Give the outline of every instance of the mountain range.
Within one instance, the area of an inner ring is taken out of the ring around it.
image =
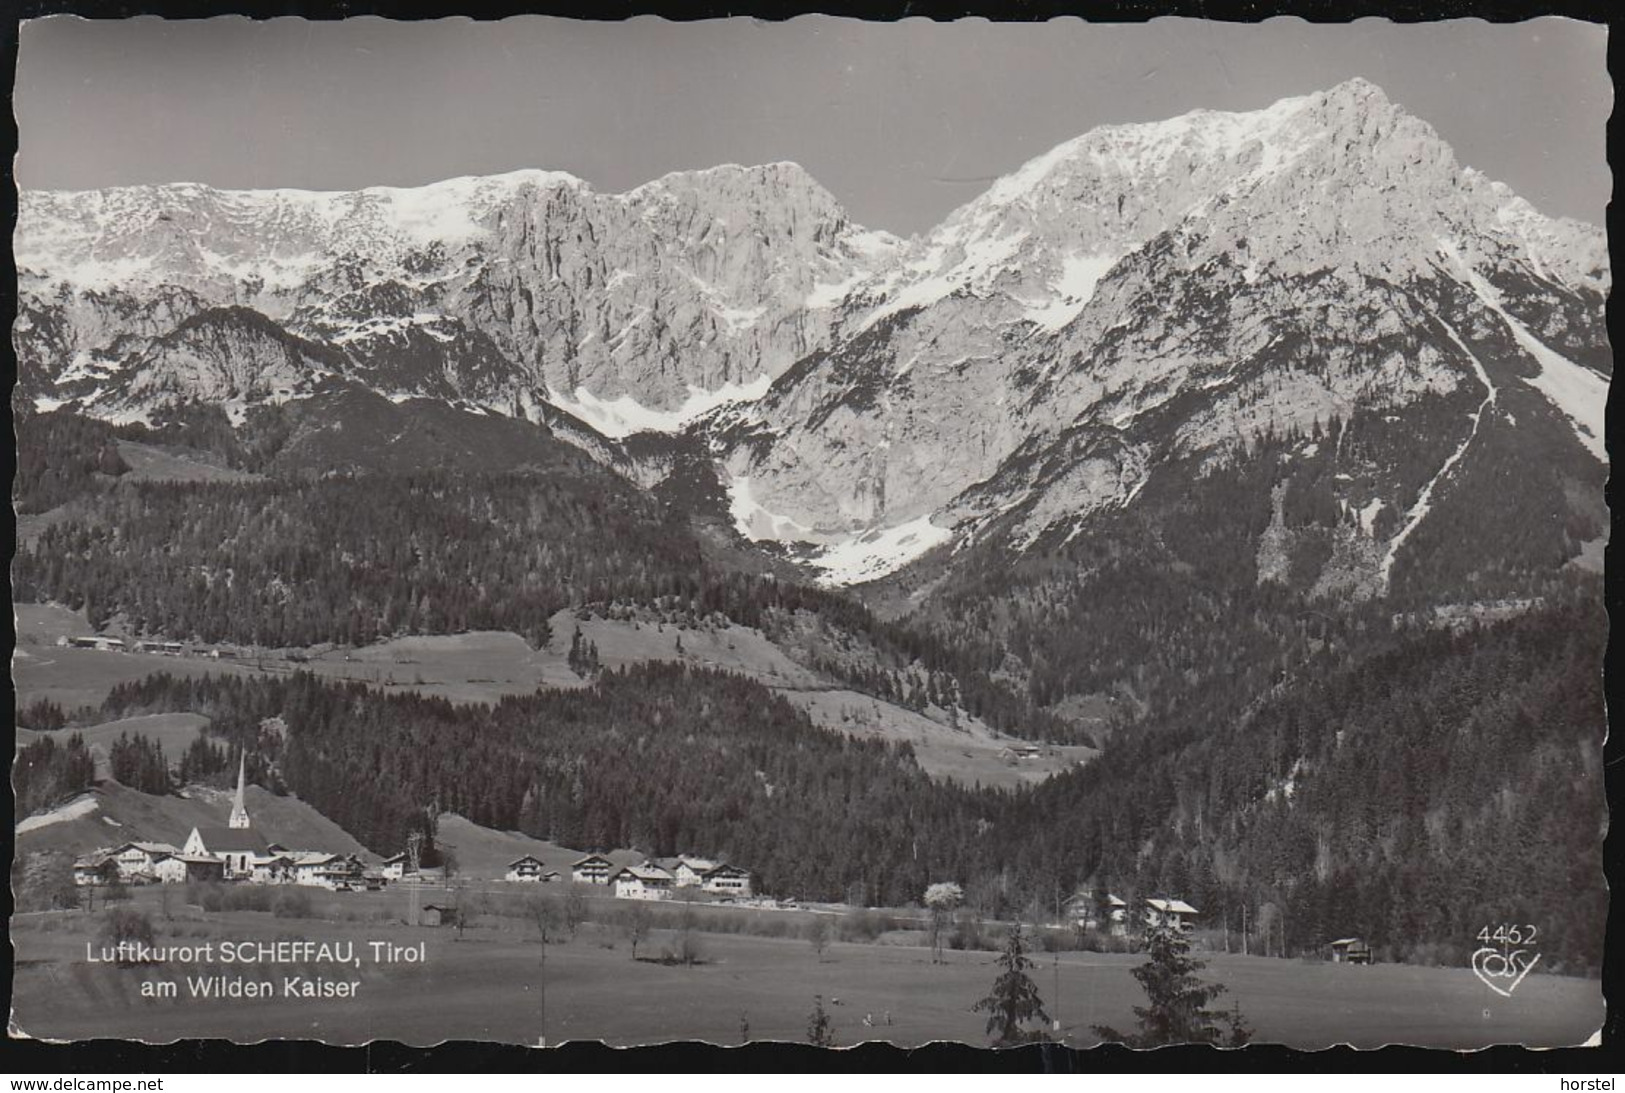
[[[14,246],[19,270],[18,399],[36,409],[69,408],[118,423],[149,421],[177,404],[219,405],[239,427],[262,407],[308,403],[306,432],[341,430],[362,405],[375,422],[369,445],[320,444],[316,470],[371,465],[418,420],[389,409],[429,401],[482,417],[529,423],[575,444],[646,488],[698,467],[721,522],[838,586],[943,566],[981,542],[1019,553],[1054,547],[1132,505],[1159,474],[1187,481],[1245,457],[1261,438],[1356,426],[1368,443],[1340,448],[1323,484],[1332,552],[1307,587],[1368,597],[1386,593],[1428,513],[1502,443],[1548,450],[1568,516],[1601,517],[1585,493],[1604,465],[1603,410],[1611,367],[1603,310],[1611,279],[1601,230],[1540,214],[1506,187],[1461,164],[1438,134],[1362,79],[1248,113],[1195,112],[1160,123],[1100,127],[1023,165],[922,237],[906,240],[858,226],[812,177],[793,163],[675,173],[623,194],[601,194],[569,174],[541,171],[354,192],[222,191],[194,184],[23,194]],[[1294,538],[1275,482],[1273,530],[1260,529],[1259,580],[1286,572]]]
[[[412,692],[437,677],[339,684],[302,671],[164,674],[121,684],[97,709],[56,710],[38,688],[72,670],[36,656],[22,707],[57,724],[190,712],[373,851],[395,852],[436,801],[479,823],[573,846],[739,852],[776,891],[835,900],[858,886],[896,902],[957,876],[988,914],[1049,904],[1065,885],[1180,894],[1217,923],[1273,921],[1296,952],[1358,933],[1396,959],[1467,961],[1465,943],[1482,922],[1536,919],[1529,892],[1564,889],[1577,914],[1553,929],[1552,966],[1595,968],[1608,898],[1594,851],[1607,822],[1602,796],[1601,619],[1610,268],[1600,229],[1547,216],[1458,160],[1440,136],[1365,80],[1259,109],[1098,128],[1017,168],[923,236],[905,240],[857,225],[808,173],[791,163],[676,173],[620,195],[544,170],[348,193],[223,191],[192,184],[22,195],[14,247],[19,271],[15,597],[99,631],[256,650],[290,665],[385,658],[397,639],[570,652],[548,683],[473,709]],[[144,670],[109,652],[64,650],[89,672]],[[480,660],[468,684],[488,688],[512,673]],[[977,746],[1000,777],[968,785]]]

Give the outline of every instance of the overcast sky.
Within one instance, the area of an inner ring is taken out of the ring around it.
[[[905,234],[923,231],[1026,160],[1101,123],[1160,119],[1198,108],[1250,109],[1362,75],[1437,129],[1464,162],[1508,183],[1543,211],[1601,223],[1611,184],[1603,138],[1612,103],[1603,27],[1550,18],[1504,27],[1471,20],[1409,27],[1370,19],[1336,27],[1280,18],[1258,26],[1162,19],[1146,25],[1094,26],[1072,19],[1036,24],[865,23],[814,16],[777,24],[752,21],[581,23],[533,16],[494,23],[211,19],[202,22],[39,20],[22,27],[15,107],[20,133],[18,179],[25,188],[78,188],[191,180],[223,187],[362,188],[535,167],[569,171],[605,191],[624,190],[667,172],[731,162],[799,161],[863,224]]]

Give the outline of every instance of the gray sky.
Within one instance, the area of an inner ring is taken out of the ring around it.
[[[1550,18],[1509,26],[1470,21],[1405,26],[1372,19],[1330,27],[1285,18],[1248,26],[1161,19],[1145,25],[1089,25],[1072,18],[1039,24],[857,22],[814,16],[774,24],[743,19],[682,24],[646,17],[623,23],[578,23],[535,16],[484,24],[463,19],[398,24],[370,17],[338,23],[220,18],[196,22],[40,20],[22,27],[15,105],[20,137],[18,177],[25,188],[77,188],[192,180],[223,187],[361,188],[534,167],[570,171],[605,191],[624,190],[667,172],[731,162],[798,161],[834,193],[860,223],[905,234],[924,230],[1026,160],[1101,123],[1162,119],[1196,108],[1250,109],[1362,75],[1437,129],[1464,162],[1508,183],[1543,211],[1601,223],[1611,184],[1603,135],[1612,103],[1603,27]]]

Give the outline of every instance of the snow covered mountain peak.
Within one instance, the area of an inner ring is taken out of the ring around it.
[[[1564,416],[1597,384],[1588,364],[1565,369],[1561,360],[1603,361],[1602,300],[1609,278],[1603,233],[1587,225],[1544,217],[1508,189],[1460,166],[1447,142],[1368,81],[1354,80],[1250,112],[1196,111],[1170,120],[1099,127],[1029,161],[964,206],[850,293],[842,340],[814,367],[797,366],[748,412],[725,417],[721,435],[743,438],[725,453],[736,518],[746,535],[818,543],[825,557],[855,542],[906,544],[887,563],[897,565],[953,536],[978,535],[989,521],[1014,520],[1017,545],[1133,498],[1159,460],[1221,451],[1250,430],[1310,427],[1361,406],[1389,408],[1472,388],[1478,381],[1449,337],[1439,342],[1438,299],[1495,300],[1502,312],[1479,312],[1481,324],[1510,322],[1539,323],[1555,348],[1540,381]],[[1601,430],[1585,416],[1575,428],[1583,449],[1597,451]],[[1500,284],[1518,296],[1518,308],[1501,305]],[[933,530],[900,538],[901,528]],[[1438,240],[1454,240],[1447,260]]]

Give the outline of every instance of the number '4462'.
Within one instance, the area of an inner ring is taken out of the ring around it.
[[[1485,944],[1496,944],[1506,946],[1519,946],[1534,943],[1537,935],[1537,927],[1533,925],[1500,924],[1492,931],[1489,926],[1483,927],[1476,936],[1477,940]]]

